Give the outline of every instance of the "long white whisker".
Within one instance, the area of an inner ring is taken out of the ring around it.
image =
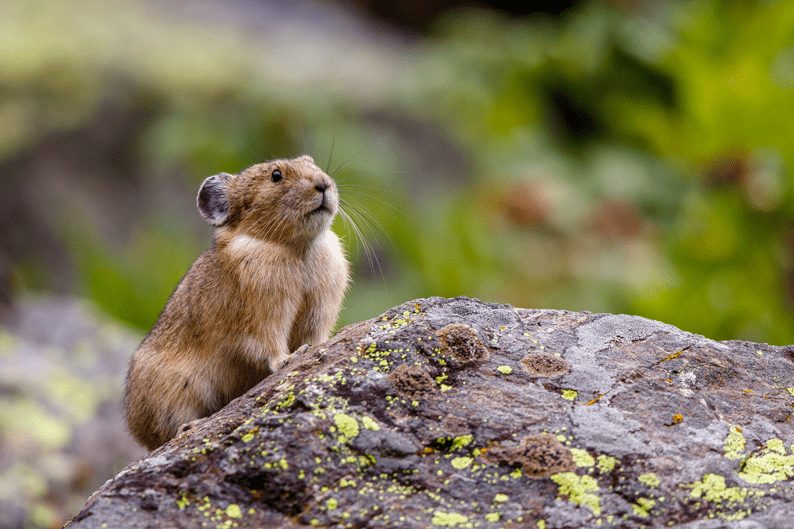
[[[391,242],[393,242],[389,234],[375,217],[363,208],[357,207],[351,204],[346,203],[345,207],[349,210],[351,215],[355,215],[359,220],[369,227],[372,233],[381,233]]]
[[[359,155],[363,150],[364,149],[362,149],[352,155],[342,162],[342,164],[334,171],[330,175],[333,179],[337,173],[347,165],[347,163],[355,157]]]
[[[393,205],[386,201],[359,191],[353,191],[349,192],[346,192],[346,194],[351,194],[361,198],[361,199],[365,199],[377,204],[376,205],[385,207],[390,209],[400,217],[404,217],[404,213],[399,209]]]
[[[340,204],[339,210],[342,216],[344,222],[350,232],[350,228],[364,250],[370,270],[374,271],[377,265],[378,274],[383,282],[385,288],[385,278],[382,268],[375,252],[371,245],[367,241],[362,231],[354,220]]]

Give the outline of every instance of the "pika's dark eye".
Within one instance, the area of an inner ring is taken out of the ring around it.
[[[278,169],[274,169],[271,174],[271,178],[272,182],[279,182],[283,177],[282,172]]]

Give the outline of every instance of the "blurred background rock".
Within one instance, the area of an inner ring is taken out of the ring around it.
[[[195,210],[195,194],[203,178],[221,171],[234,172],[266,159],[309,153],[335,176],[362,238],[340,216],[335,223],[354,264],[354,281],[339,324],[366,319],[412,297],[465,295],[519,306],[639,314],[717,339],[745,339],[782,345],[794,343],[794,197],[792,191],[794,148],[794,2],[550,2],[544,12],[515,12],[495,2],[316,2],[264,0],[128,1],[4,0],[0,22],[0,306],[4,323],[0,341],[0,527],[55,527],[77,512],[89,493],[140,454],[123,429],[118,407],[126,361],[185,271],[209,243],[211,230]]]

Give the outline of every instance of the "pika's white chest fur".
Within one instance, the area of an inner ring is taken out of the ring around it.
[[[272,342],[274,327],[272,323],[275,314],[283,322],[279,329],[292,348],[303,344],[292,343],[291,336],[318,336],[321,332],[326,334],[330,329],[320,329],[329,318],[324,312],[336,311],[347,283],[347,264],[338,237],[329,229],[322,233],[300,254],[285,252],[283,247],[278,244],[253,238],[247,235],[236,235],[225,249],[234,260],[242,296],[253,327],[245,328],[237,338],[239,346],[251,357],[257,357],[259,351],[266,351]],[[328,299],[328,292],[339,292],[339,296]]]
[[[298,297],[328,282],[331,277],[341,275],[337,271],[340,265],[347,266],[338,236],[330,230],[325,230],[309,246],[303,255],[287,253],[280,244],[258,239],[245,234],[236,235],[229,243],[226,250],[236,265],[241,287],[246,288],[271,290],[276,289],[293,291]],[[302,271],[299,279],[296,269]],[[346,276],[339,279],[347,280]]]

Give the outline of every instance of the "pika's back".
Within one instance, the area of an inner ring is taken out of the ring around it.
[[[179,426],[217,411],[277,369],[294,349],[303,344],[317,344],[327,339],[335,323],[349,279],[349,268],[337,236],[329,229],[340,200],[335,183],[309,156],[259,163],[235,175],[220,173],[204,180],[196,200],[201,215],[216,228],[212,247],[199,257],[177,287],[150,333],[137,350],[128,371],[125,404],[129,428],[138,441],[152,450],[175,435]]]

